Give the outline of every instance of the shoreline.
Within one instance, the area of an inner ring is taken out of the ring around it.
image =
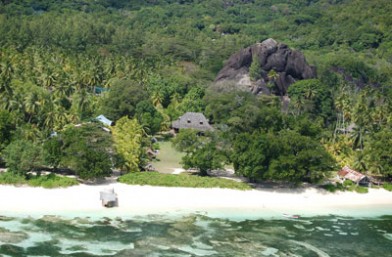
[[[215,188],[211,189],[167,187],[139,186],[128,185],[120,183],[113,183],[105,185],[80,185],[67,188],[50,189],[27,187],[18,187],[6,185],[0,185],[0,216],[37,216],[52,215],[68,217],[88,217],[101,218],[106,217],[110,218],[121,217],[141,217],[151,215],[180,216],[192,214],[199,214],[219,218],[249,219],[268,218],[283,218],[282,214],[308,216],[333,215],[363,217],[373,217],[392,214],[392,193],[382,189],[369,189],[369,193],[365,194],[350,192],[340,192],[332,193],[319,189],[312,188],[302,189],[256,189],[245,191]],[[99,192],[112,187],[118,195],[119,206],[112,208],[102,207],[99,197]]]

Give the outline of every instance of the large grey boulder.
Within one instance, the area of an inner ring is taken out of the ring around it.
[[[225,91],[238,90],[249,91],[255,94],[263,93],[270,94],[270,87],[267,86],[267,83],[275,85],[277,94],[282,96],[286,95],[287,89],[291,84],[298,80],[316,78],[316,72],[315,68],[307,64],[305,57],[302,53],[291,49],[285,44],[277,42],[271,38],[241,50],[231,56],[218,74],[212,87],[219,91]],[[255,57],[259,60],[261,78],[256,81],[252,81],[249,75],[249,69]],[[274,72],[274,76],[271,76],[272,69]]]

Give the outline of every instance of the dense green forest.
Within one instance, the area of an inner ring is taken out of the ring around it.
[[[175,146],[185,152],[184,166],[199,168],[203,174],[209,169],[222,167],[226,163],[233,165],[237,173],[254,180],[263,179],[290,181],[318,181],[344,165],[387,178],[392,178],[392,17],[392,2],[388,0],[155,0],[17,0],[0,0],[0,162],[14,173],[24,175],[29,171],[50,167],[54,170],[70,170],[83,178],[107,176],[114,167],[129,171],[142,170],[148,160],[145,149],[154,148],[150,136],[169,129],[171,122],[186,112],[203,112],[214,125],[216,131],[201,138],[185,132],[175,140]],[[267,38],[272,38],[304,53],[308,61],[317,68],[318,78],[297,82],[289,87],[290,107],[282,112],[280,97],[270,95],[257,96],[244,92],[218,93],[209,87],[226,60],[235,52]],[[93,119],[101,114],[116,122],[109,133],[102,129],[102,125]]]

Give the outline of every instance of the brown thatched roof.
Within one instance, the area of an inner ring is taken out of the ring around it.
[[[194,129],[203,131],[212,130],[213,130],[212,126],[208,123],[208,121],[205,116],[202,113],[188,112],[183,115],[177,120],[172,123],[172,127],[175,129]]]

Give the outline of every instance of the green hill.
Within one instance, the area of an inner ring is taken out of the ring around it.
[[[324,147],[339,165],[348,164],[360,170],[392,175],[391,142],[387,140],[391,126],[392,40],[392,2],[387,0],[295,0],[150,0],[146,1],[106,0],[51,1],[37,0],[1,0],[0,5],[0,130],[0,150],[3,162],[10,158],[5,149],[17,139],[30,141],[40,146],[53,131],[64,132],[70,125],[89,122],[101,113],[113,119],[109,114],[114,113],[136,119],[147,134],[167,129],[172,121],[187,111],[204,112],[209,119],[224,129],[220,130],[228,144],[228,162],[234,162],[231,156],[237,137],[262,131],[276,134],[285,129],[296,131],[302,136],[310,137]],[[229,57],[237,51],[268,38],[272,38],[304,53],[309,63],[317,67],[318,79],[294,85],[291,90],[289,112],[281,112],[279,101],[272,96],[226,95],[206,90]],[[262,178],[273,177],[271,170],[256,175]],[[56,164],[68,167],[63,155]],[[273,165],[269,162],[251,168],[256,172],[263,165]],[[95,88],[102,88],[106,91],[97,95]],[[144,140],[141,147],[151,147]],[[346,132],[351,124],[355,130]],[[38,165],[51,165],[43,161]],[[140,155],[140,167],[144,160]],[[68,145],[62,145],[62,152]]]

